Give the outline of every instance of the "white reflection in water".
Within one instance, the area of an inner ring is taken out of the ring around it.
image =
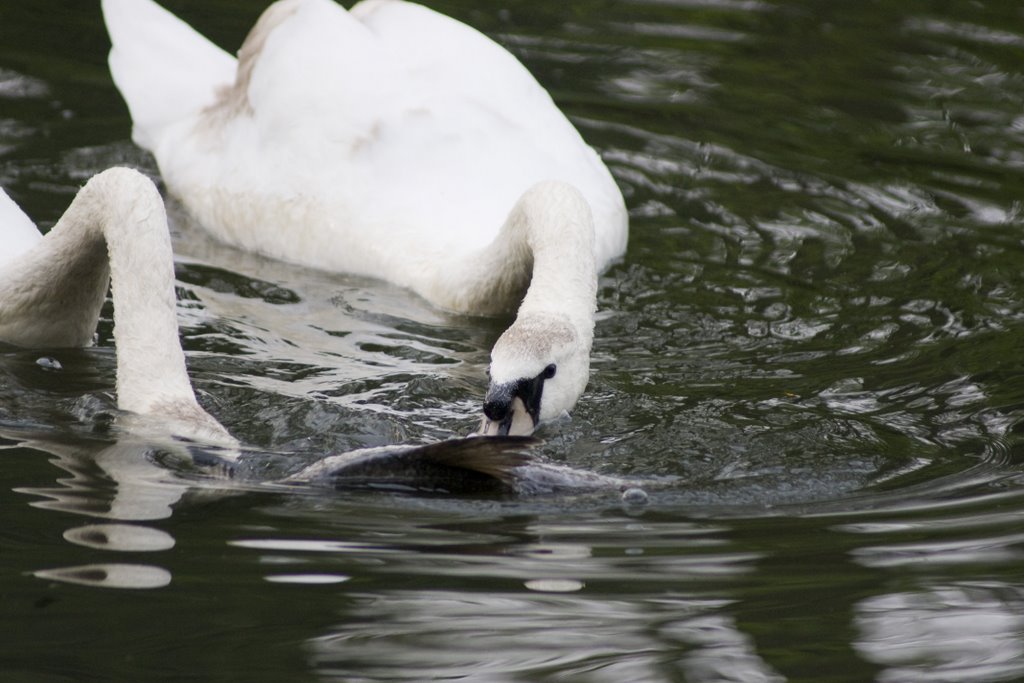
[[[579,591],[583,589],[585,585],[582,581],[571,579],[534,579],[524,582],[524,586],[529,590],[539,592],[562,593],[567,593]]]
[[[887,667],[877,678],[884,683],[903,681],[987,681],[1018,680],[1024,673],[1024,589],[1014,585],[993,582],[934,586],[918,592],[902,592],[868,598],[857,605],[855,622],[862,636],[853,644],[866,659]]]
[[[29,77],[5,68],[0,68],[0,97],[7,99],[19,99],[42,98],[48,96],[50,92],[50,88],[44,81]]]
[[[581,592],[555,593],[400,591],[354,595],[355,607],[331,633],[307,641],[311,665],[320,675],[366,679],[413,680],[452,678],[495,681],[536,680],[539,670],[557,671],[560,681],[582,675],[586,680],[610,682],[672,680],[759,682],[786,680],[757,654],[752,639],[738,629],[732,617],[723,611],[729,601],[679,596],[645,599],[605,595],[597,601],[582,584]]]
[[[42,570],[32,573],[38,578],[94,587],[129,589],[148,589],[161,588],[170,584],[172,576],[170,572],[157,566],[137,564],[106,563]]]
[[[682,639],[699,646],[687,654],[681,664],[687,680],[700,681],[732,681],[748,683],[785,681],[784,677],[773,670],[756,652],[756,647],[752,638],[738,629],[732,619],[722,614],[710,614],[687,621]]]
[[[559,542],[555,543],[536,543],[524,544],[516,550],[517,554],[538,559],[560,561],[573,561],[586,559],[592,556],[592,551],[590,547],[584,544],[567,542]]]
[[[64,539],[75,544],[96,549],[116,551],[145,552],[155,552],[172,549],[176,540],[169,534],[159,529],[138,525],[114,524],[92,524],[68,529],[63,535]]]
[[[17,492],[42,497],[47,500],[30,503],[35,507],[121,521],[141,521],[167,519],[173,514],[172,506],[178,502],[188,489],[187,484],[171,482],[167,471],[151,462],[146,455],[146,446],[127,440],[100,447],[95,444],[71,444],[34,439],[21,444],[26,447],[47,452],[55,456],[53,463],[72,476],[57,480],[58,487],[18,488]],[[104,475],[115,485],[109,490],[103,481]]]
[[[22,440],[17,433],[3,433],[20,446],[51,454],[55,465],[71,476],[56,479],[57,486],[15,488],[15,492],[43,498],[28,503],[35,507],[119,522],[135,522],[167,519],[173,514],[173,507],[191,487],[185,483],[173,482],[165,469],[150,461],[147,443],[126,438],[112,443],[83,441],[68,443],[39,436]],[[135,589],[161,588],[171,583],[171,573],[162,567],[146,564],[112,562],[44,569],[32,573],[39,578],[95,587]],[[165,531],[141,524],[97,523],[73,527],[64,531],[63,538],[70,543],[98,550],[117,552],[158,552],[170,550],[176,545],[175,538]]]
[[[969,565],[1014,562],[1024,559],[1024,533],[1015,533],[1001,536],[989,535],[979,538],[968,538],[946,541],[942,540],[874,546],[854,549],[852,553],[857,563],[869,567],[887,567],[933,565]]]
[[[342,583],[348,581],[351,577],[345,575],[333,574],[279,574],[265,576],[263,580],[272,583],[308,585],[330,585]]]
[[[236,547],[268,551],[291,552],[336,553],[362,553],[370,551],[374,553],[400,552],[394,549],[363,543],[356,543],[345,541],[309,539],[250,539],[228,540],[227,544]]]

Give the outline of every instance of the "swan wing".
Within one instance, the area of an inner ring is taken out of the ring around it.
[[[42,236],[33,222],[4,191],[0,188],[0,246],[0,269],[12,262],[41,241]]]
[[[219,89],[228,85],[235,79],[236,59],[217,47],[178,18],[150,0],[102,0],[102,10],[112,43],[109,64],[115,83],[127,103],[134,123],[133,138],[140,146],[152,150],[168,125],[194,115],[213,102]]]

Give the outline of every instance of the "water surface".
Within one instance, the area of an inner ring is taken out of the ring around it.
[[[0,568],[3,596],[0,666],[6,680],[136,680],[140,679],[602,681],[1004,681],[1024,679],[1024,478],[1019,434],[1024,413],[1024,11],[1017,2],[659,0],[484,3],[449,0],[426,3],[486,32],[523,60],[607,161],[626,196],[632,220],[629,252],[601,280],[592,380],[572,419],[544,427],[542,451],[560,462],[611,474],[682,479],[638,510],[610,494],[530,500],[278,491],[203,479],[152,464],[156,446],[112,431],[114,350],[108,306],[94,348],[79,351],[0,348]],[[172,204],[183,344],[200,401],[259,457],[268,479],[323,453],[394,442],[423,443],[470,431],[484,390],[488,350],[509,320],[453,316],[385,283],[280,264],[217,245]],[[129,117],[106,71],[107,40],[96,4],[0,0],[0,183],[45,227],[53,225],[85,178],[113,164],[130,164],[158,178],[153,158],[131,145]],[[233,51],[265,5],[258,0],[169,0],[166,5]]]

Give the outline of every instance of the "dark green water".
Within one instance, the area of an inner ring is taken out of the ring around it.
[[[646,510],[626,509],[614,495],[528,501],[313,494],[218,488],[146,465],[144,444],[117,442],[103,427],[111,407],[114,360],[109,309],[96,348],[76,352],[0,349],[0,661],[4,681],[138,680],[823,681],[1024,681],[1024,267],[1024,8],[1017,2],[766,0],[604,0],[479,2],[448,0],[427,3],[490,34],[521,58],[604,156],[624,191],[632,215],[629,254],[602,278],[592,381],[572,420],[546,427],[544,451],[559,461],[614,474],[680,476],[684,484],[653,494]],[[488,349],[507,321],[450,316],[387,284],[272,263],[218,246],[179,215],[175,224],[181,322],[193,380],[206,407],[272,464],[362,445],[428,441],[469,431],[484,387]],[[85,178],[112,164],[132,164],[155,176],[155,163],[129,142],[130,120],[105,68],[108,45],[96,3],[0,0],[0,183],[44,226],[53,225]],[[169,0],[166,5],[226,47],[236,48],[265,3],[254,0]],[[40,356],[57,358],[62,370],[41,367]]]

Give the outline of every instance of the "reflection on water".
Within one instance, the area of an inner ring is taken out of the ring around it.
[[[716,613],[719,603],[683,596],[669,596],[645,605],[642,601],[598,601],[582,598],[494,593],[479,595],[424,591],[386,596],[365,596],[363,608],[347,616],[337,631],[306,643],[314,667],[328,676],[384,678],[395,675],[403,679],[442,679],[467,673],[480,679],[516,680],[520,677],[582,677],[596,681],[648,680],[784,681],[754,650],[752,639],[737,630],[733,621]],[[473,640],[472,648],[451,648],[449,643]],[[391,643],[397,641],[405,643],[396,660]]]
[[[305,585],[330,584],[343,583],[351,578],[343,575],[317,574],[273,574],[264,577],[266,581],[274,583],[287,583]]]
[[[67,449],[54,436],[20,440],[8,429],[8,453],[50,454],[54,485],[18,488],[33,508],[107,520],[65,527],[62,540],[98,554],[56,553],[90,561],[31,569],[34,578],[57,583],[124,589],[167,589],[210,576],[209,558],[217,557],[215,576],[232,576],[216,590],[224,604],[250,604],[260,584],[277,588],[260,598],[277,604],[274,623],[286,625],[308,668],[327,678],[412,680],[465,676],[502,680],[545,680],[578,675],[590,680],[788,681],[790,656],[775,652],[795,645],[809,654],[808,667],[836,633],[854,633],[848,645],[862,660],[847,680],[866,680],[865,665],[878,666],[878,680],[1008,680],[1020,674],[1020,586],[996,575],[1017,570],[1022,540],[1016,529],[1024,497],[999,470],[978,473],[967,492],[938,480],[909,496],[878,493],[842,501],[768,509],[710,509],[655,496],[652,507],[631,515],[612,504],[559,500],[452,500],[368,493],[345,498],[322,492],[226,495],[216,480],[188,478],[150,462],[137,443],[92,437],[94,448]],[[943,567],[987,567],[987,579],[941,581]],[[160,507],[131,505],[147,490],[176,492]],[[195,559],[168,556],[186,540]],[[188,611],[192,588],[177,587]],[[827,621],[812,606],[828,604]],[[276,638],[272,627],[260,637]]]
[[[28,504],[34,507],[111,521],[113,523],[93,523],[71,527],[62,534],[65,541],[84,547],[113,553],[158,553],[172,549],[176,542],[172,535],[161,529],[139,524],[120,523],[162,520],[171,516],[173,507],[188,489],[185,483],[171,483],[167,471],[150,462],[147,444],[128,439],[111,443],[63,443],[40,436],[26,439],[8,431],[0,431],[0,436],[11,440],[19,447],[50,454],[54,464],[69,475],[57,478],[55,487],[17,487],[13,491],[35,498]],[[118,562],[92,564],[35,570],[34,575],[43,579],[110,588],[143,589],[161,588],[171,583],[172,575],[168,570],[156,565]]]
[[[508,2],[501,8],[450,0],[434,5],[498,38],[531,68],[608,162],[632,211],[630,253],[602,277],[592,383],[571,419],[545,427],[543,451],[557,461],[614,475],[677,477],[678,483],[630,510],[617,497],[586,496],[522,501],[233,488],[149,455],[158,443],[120,438],[107,428],[113,409],[112,316],[107,308],[94,350],[0,350],[0,480],[0,561],[6,589],[0,668],[26,679],[422,680],[431,676],[494,681],[592,680],[779,681],[1006,681],[1024,678],[1020,571],[1024,491],[1018,435],[1024,408],[1024,242],[1020,233],[1024,187],[1024,15],[1016,2],[833,2],[814,0]],[[380,282],[300,269],[233,251],[211,241],[172,204],[183,342],[200,399],[256,453],[251,477],[271,479],[318,455],[393,442],[423,443],[470,431],[485,386],[488,349],[508,321],[453,316]],[[130,144],[130,121],[107,75],[105,34],[95,5],[40,0],[0,7],[0,182],[45,226],[52,225],[81,181],[107,166],[123,162],[157,174],[151,159]],[[234,50],[265,2],[180,0],[174,10]],[[127,594],[92,587],[152,588]]]
[[[87,547],[116,551],[155,552],[171,549],[175,543],[173,537],[161,530],[137,525],[115,524],[90,524],[66,530],[63,536],[66,541]]]
[[[172,578],[170,572],[157,566],[145,565],[108,563],[34,571],[35,576],[41,579],[59,581],[87,586],[126,589],[148,589],[161,588],[170,584]]]
[[[930,586],[919,592],[900,592],[868,599],[858,606],[857,624],[862,635],[855,645],[870,660],[889,667],[881,681],[912,680],[967,681],[1015,680],[1024,674],[1024,642],[1020,639],[1024,628],[1022,585],[975,583]]]
[[[146,521],[164,519],[171,516],[173,506],[185,492],[186,487],[181,484],[168,482],[167,471],[150,462],[147,444],[136,442],[116,442],[98,448],[30,440],[19,445],[51,453],[55,458],[54,463],[71,476],[58,478],[56,487],[15,489],[21,493],[40,496],[45,499],[31,503],[37,507],[114,520]]]

